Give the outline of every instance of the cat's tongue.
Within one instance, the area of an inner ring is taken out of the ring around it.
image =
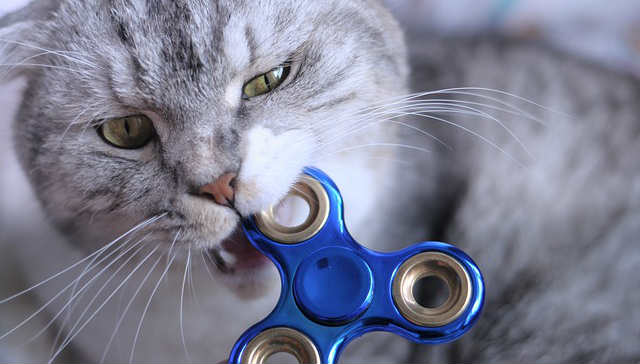
[[[236,270],[248,270],[261,267],[268,262],[268,258],[261,253],[250,243],[241,227],[238,227],[230,236],[221,243],[221,245],[224,251],[234,256],[236,261],[231,266]]]

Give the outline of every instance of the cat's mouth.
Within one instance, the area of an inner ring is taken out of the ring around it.
[[[241,272],[246,272],[263,267],[268,262],[268,258],[260,252],[250,243],[239,223],[234,232],[227,237],[217,247],[209,249],[207,253],[211,257],[210,261],[221,273],[231,274]]]

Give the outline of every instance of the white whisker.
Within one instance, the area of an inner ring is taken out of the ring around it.
[[[25,345],[35,340],[49,328],[66,309],[67,313],[65,318],[59,327],[58,332],[52,346],[50,356],[54,352],[60,338],[74,310],[76,305],[86,292],[85,288],[89,286],[93,280],[98,278],[106,269],[99,272],[91,279],[79,290],[77,288],[85,275],[101,264],[113,255],[128,245],[133,238],[132,236],[122,244],[109,253],[94,264],[95,258],[90,262],[79,276],[70,283],[74,284],[67,302],[59,312],[37,333],[29,339]],[[110,265],[116,262],[123,256],[136,247],[140,242],[128,248],[113,260]],[[66,291],[67,286],[64,290]]]
[[[350,147],[335,151],[327,155],[332,155],[364,148],[375,147],[395,147],[412,150],[418,151],[426,153],[432,153],[432,151],[421,147],[410,145],[395,143],[370,143],[366,144],[363,144]]]
[[[49,300],[37,310],[12,329],[0,336],[0,340],[1,340],[8,336],[23,326],[32,319],[36,316],[43,311],[54,301],[59,297],[68,289],[75,284],[75,280],[74,280],[53,297]],[[55,319],[61,315],[64,311],[73,301],[78,295],[105,271],[112,265],[121,257],[129,251],[137,246],[137,244],[127,249],[124,253],[122,253],[110,263],[99,272],[88,282],[80,289],[78,293],[68,301],[53,319],[49,322],[47,326],[50,326]],[[36,337],[40,335],[45,330],[41,330]]]
[[[103,363],[114,339],[127,313],[134,301],[137,296],[150,276],[162,259],[161,255],[155,262],[150,269],[141,282],[131,298],[128,302],[120,318],[117,322],[112,334],[101,357],[100,363]]]
[[[189,266],[188,271],[189,271],[188,275],[190,291],[193,298],[196,304],[197,309],[200,313],[204,314],[204,312],[197,296],[193,277],[193,265],[190,259],[189,262]]]
[[[92,68],[97,68],[96,65],[85,60],[84,60],[70,56],[69,54],[74,53],[78,55],[83,54],[79,52],[68,51],[54,50],[46,49],[42,47],[35,45],[8,39],[0,39],[0,42],[17,45],[27,48],[31,48],[37,50],[44,51],[37,56],[42,55],[51,54],[59,56],[75,63],[82,64],[88,66]]]
[[[188,362],[192,362],[187,347],[184,333],[183,314],[184,293],[185,289],[187,274],[191,259],[191,247],[189,250],[186,264],[185,265],[185,270],[182,285],[180,301],[179,310],[180,310],[179,314],[180,318],[179,324],[180,324],[181,337],[182,343],[186,357]]]
[[[204,264],[206,270],[213,281],[215,281],[215,278],[209,267],[209,265],[206,260],[205,257],[205,251],[203,250],[201,250],[201,256],[203,260],[203,264]],[[215,264],[210,256],[208,256],[207,259],[209,259],[210,263],[215,265]],[[209,253],[207,252],[206,254],[208,255]]]
[[[80,73],[80,71],[68,67],[51,65],[44,64],[30,63],[12,63],[14,64],[8,63],[10,64],[0,64],[0,67],[11,67],[15,68],[24,67],[36,67],[53,69],[62,70],[68,71],[74,73]]]
[[[127,258],[112,274],[102,285],[95,294],[93,298],[88,303],[83,311],[77,319],[73,326],[69,330],[63,342],[64,344],[69,338],[73,332],[78,326],[89,310],[93,304],[98,298],[102,292],[117,275],[121,270],[125,268],[130,261],[145,247],[142,245],[134,251],[132,255]],[[148,235],[135,244],[140,245],[146,239]]]
[[[163,213],[165,214],[155,216],[135,226],[108,244],[93,253],[70,266],[50,277],[34,285],[29,288],[22,291],[0,301],[0,305],[1,304],[8,302],[41,286],[78,266],[79,265],[95,256],[96,254],[100,254],[115,244],[123,238],[141,228],[145,227],[163,217],[167,215],[167,213]]]
[[[41,330],[27,342],[31,342],[44,333],[58,318],[66,309],[74,303],[79,295],[83,294],[88,287],[107,270],[107,269],[130,251],[142,243],[142,241],[135,244],[122,253],[93,277],[78,290],[57,313]],[[105,285],[110,281],[121,268],[125,266],[127,262],[131,260],[143,247],[141,245],[121,266],[107,282]],[[53,297],[42,309],[43,309],[57,297]],[[79,320],[83,317],[87,310],[85,310]],[[77,326],[75,326],[69,331],[71,331]],[[101,289],[98,294],[103,290]],[[37,311],[34,316],[38,313]],[[93,303],[93,299],[91,303]]]
[[[138,325],[131,350],[129,359],[129,363],[133,362],[135,350],[139,336],[140,335],[144,319],[154,297],[161,283],[167,274],[173,262],[176,257],[175,253],[167,263],[165,268],[162,274],[158,280],[148,299],[140,319]],[[174,240],[174,244],[177,238],[177,234]]]
[[[63,344],[51,358],[48,362],[50,364],[69,344],[94,318],[111,299],[119,290],[139,269],[159,248],[158,246],[152,250],[129,274],[104,301],[98,308],[85,322],[81,327],[77,329],[73,335],[67,340]]]

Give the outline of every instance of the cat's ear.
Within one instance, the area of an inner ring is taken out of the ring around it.
[[[46,24],[59,6],[60,0],[35,0],[19,10],[0,18],[0,83],[5,82],[17,76],[25,74],[31,69],[28,65],[37,62],[29,62],[43,52],[47,39]]]

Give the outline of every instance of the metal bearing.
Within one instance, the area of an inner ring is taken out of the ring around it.
[[[256,223],[261,232],[276,242],[287,244],[295,244],[309,239],[317,234],[326,223],[329,213],[329,198],[327,193],[319,181],[305,175],[294,186],[288,194],[298,196],[305,200],[309,207],[309,214],[304,222],[297,226],[290,227],[282,225],[276,221],[275,214],[273,206],[268,209],[256,215]]]
[[[278,353],[287,353],[293,355],[299,363],[310,364],[320,364],[321,362],[318,350],[314,343],[304,334],[296,330],[285,327],[278,327],[270,329],[264,331],[251,340],[244,350],[242,355],[241,362],[248,364],[261,364],[266,363],[267,359],[271,356]]]
[[[423,252],[408,259],[400,266],[393,281],[392,291],[395,304],[404,318],[417,325],[427,327],[438,327],[446,325],[460,317],[469,304],[472,293],[471,280],[465,268],[455,259],[445,254],[438,252]],[[437,307],[431,308],[422,306],[414,296],[413,289],[417,282],[423,278],[433,276],[439,278],[445,283],[449,291],[448,299]]]

